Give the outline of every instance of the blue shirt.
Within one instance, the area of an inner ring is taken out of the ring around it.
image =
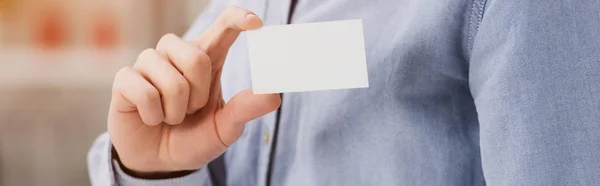
[[[220,164],[216,163],[184,177],[164,180],[143,180],[129,177],[111,160],[109,136],[105,134],[98,139],[89,154],[90,177],[95,185],[193,185],[204,186],[224,184],[231,185],[265,185],[269,181],[273,186],[342,185],[473,186],[492,185],[600,185],[600,39],[600,0],[535,1],[513,0],[300,0],[292,17],[292,23],[301,23],[353,19],[363,19],[370,88],[284,94],[279,118],[275,112],[248,123],[245,133],[224,155]],[[253,11],[269,25],[286,24],[291,0],[218,0],[201,15],[186,37],[196,37],[228,5],[236,5]],[[224,67],[222,80],[224,97],[228,99],[240,90],[251,87],[246,42],[243,34],[231,49]]]

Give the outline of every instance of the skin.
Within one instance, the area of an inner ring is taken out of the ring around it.
[[[162,37],[155,48],[142,51],[133,67],[125,67],[117,73],[114,81],[112,97],[108,120],[108,131],[121,164],[129,171],[138,176],[146,176],[179,171],[200,169],[223,153],[234,142],[240,137],[247,122],[277,109],[282,102],[278,94],[254,95],[249,88],[236,94],[229,102],[225,103],[222,97],[220,77],[227,52],[242,31],[260,28],[263,22],[252,12],[236,7],[229,7],[220,16],[202,35],[191,41],[185,41],[176,35],[168,34]]]

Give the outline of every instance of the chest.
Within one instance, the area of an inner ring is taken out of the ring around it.
[[[261,149],[264,154],[256,159],[259,165],[274,161],[272,181],[276,185],[295,185],[283,183],[301,183],[312,180],[340,183],[346,183],[350,180],[368,180],[379,175],[359,174],[338,172],[340,167],[350,170],[358,170],[367,167],[378,167],[372,173],[397,171],[395,165],[404,165],[412,163],[395,156],[401,154],[412,159],[414,148],[411,144],[433,138],[423,138],[430,133],[440,136],[448,128],[440,127],[440,123],[455,121],[453,110],[468,96],[467,78],[468,68],[464,59],[465,31],[468,3],[464,1],[420,0],[299,0],[291,20],[292,24],[353,19],[363,19],[363,25],[369,82],[369,88],[310,92],[285,93],[279,114],[269,114],[249,124],[244,138],[248,143],[240,143],[239,148],[259,144],[252,141],[255,137],[265,144]],[[224,99],[228,99],[238,92],[251,86],[246,38],[243,33],[231,49],[225,64],[222,78]],[[258,14],[267,26],[285,24],[289,14],[290,0],[259,0],[255,2],[236,0],[233,5],[244,7]],[[379,181],[399,182],[396,175]],[[276,134],[277,143],[269,144],[270,134]],[[341,184],[303,184],[308,185],[345,185]],[[267,158],[270,153],[274,153],[275,160]],[[259,176],[259,183],[264,183],[264,177]],[[270,170],[266,165],[259,170]],[[385,154],[374,158],[375,154]],[[339,173],[331,176],[331,172]]]

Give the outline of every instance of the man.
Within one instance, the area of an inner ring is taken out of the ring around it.
[[[116,75],[113,98],[108,119],[108,134],[100,137],[90,152],[89,160],[92,182],[97,185],[424,185],[480,186],[485,185],[600,185],[600,124],[600,43],[600,1],[586,0],[580,1],[460,0],[451,1],[371,0],[265,0],[249,1],[235,0],[230,2],[214,1],[183,40],[173,35],[165,35],[155,48],[142,52],[133,67],[124,68]],[[359,89],[289,93],[279,95],[253,95],[247,88],[251,87],[245,39],[241,32],[267,25],[328,21],[363,18],[370,85],[368,89]]]

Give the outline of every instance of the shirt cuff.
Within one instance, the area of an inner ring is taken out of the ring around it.
[[[124,172],[117,161],[113,159],[112,164],[115,170],[116,175],[116,179],[117,185],[124,186],[169,186],[173,185],[182,186],[191,186],[206,185],[201,183],[206,183],[209,179],[207,169],[205,168],[198,170],[185,176],[169,179],[162,179],[152,180],[136,178],[131,176]]]
[[[95,186],[115,186],[114,178],[114,174],[113,169],[111,165],[111,148],[109,137],[106,132],[97,138],[88,154],[88,167],[91,184]]]

